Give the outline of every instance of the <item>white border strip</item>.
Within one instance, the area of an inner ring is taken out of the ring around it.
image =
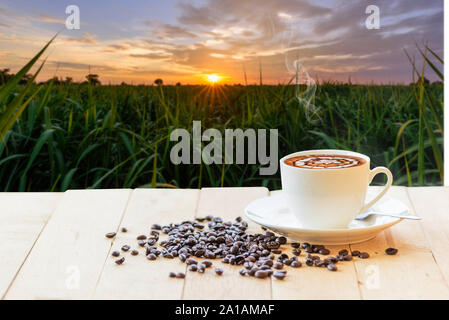
[[[444,186],[449,186],[449,172],[448,174],[449,166],[449,114],[446,107],[447,103],[449,103],[449,88],[444,82],[444,168],[445,172],[444,177]],[[449,58],[449,21],[449,6],[444,2],[444,62],[445,60],[444,69],[444,76],[447,77],[449,76]]]

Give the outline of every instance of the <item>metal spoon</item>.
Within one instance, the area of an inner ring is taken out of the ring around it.
[[[376,212],[373,210],[368,210],[364,212],[355,217],[356,220],[363,220],[367,218],[368,216],[375,215],[388,216],[400,218],[405,219],[417,220],[421,220],[421,217],[420,217],[416,215],[410,214],[406,212],[395,213],[381,212]]]

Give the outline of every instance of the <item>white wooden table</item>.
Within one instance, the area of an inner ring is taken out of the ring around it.
[[[101,190],[75,190],[62,193],[0,193],[0,298],[5,299],[269,299],[449,299],[449,188],[439,187],[410,188],[393,187],[389,193],[408,204],[411,210],[422,217],[422,221],[404,221],[383,232],[371,241],[346,247],[347,249],[368,251],[372,258],[365,260],[358,259],[338,264],[338,272],[330,272],[322,268],[306,267],[295,269],[289,268],[286,280],[243,278],[238,273],[239,266],[224,265],[218,260],[213,261],[224,268],[224,274],[220,277],[210,270],[203,274],[188,272],[185,279],[168,278],[168,271],[185,272],[187,267],[177,259],[147,260],[141,247],[139,256],[126,255],[126,263],[118,267],[109,253],[125,244],[136,247],[136,235],[147,234],[152,223],[165,224],[193,219],[197,216],[214,215],[229,219],[243,215],[243,209],[250,201],[271,194],[266,188],[207,188],[200,190],[139,189]],[[107,232],[119,230],[122,225],[129,229],[127,233],[118,232],[114,240],[104,238]],[[396,247],[400,252],[395,256],[386,256],[384,250],[388,247]],[[249,232],[261,232],[260,227],[250,222]],[[330,247],[332,254],[346,246]],[[304,261],[304,253],[299,260]]]

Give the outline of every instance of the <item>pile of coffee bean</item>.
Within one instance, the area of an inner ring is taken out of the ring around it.
[[[248,224],[239,217],[233,222],[224,221],[219,217],[207,216],[198,218],[194,221],[186,221],[179,223],[171,223],[165,226],[153,224],[149,235],[140,235],[136,238],[138,246],[145,248],[145,252],[147,260],[156,260],[162,257],[168,259],[177,258],[188,265],[188,271],[193,272],[203,273],[214,264],[209,260],[221,259],[221,263],[242,266],[239,271],[240,275],[263,279],[272,276],[280,280],[284,279],[287,274],[285,267],[298,268],[303,265],[298,259],[303,249],[305,253],[305,265],[313,267],[323,267],[331,271],[337,271],[337,263],[344,261],[350,261],[355,257],[362,259],[369,258],[369,253],[355,250],[350,253],[345,249],[339,251],[337,255],[330,257],[331,251],[322,245],[295,242],[291,243],[291,256],[285,253],[287,238],[283,236],[276,236],[273,232],[267,231],[262,234],[247,234]],[[184,278],[186,274],[170,272],[168,277],[179,278]],[[392,255],[396,254],[398,250],[394,248],[387,248],[385,254]],[[216,267],[215,272],[219,277],[223,274],[223,268]],[[124,245],[120,249],[125,253],[132,248],[128,245]],[[122,257],[114,262],[119,265],[125,262],[126,258]],[[160,233],[167,234],[167,239],[159,241]],[[112,251],[112,257],[120,257],[120,251]],[[114,238],[116,234],[111,232],[106,234],[106,238]],[[138,255],[140,251],[133,249],[130,255]],[[127,232],[127,228],[122,228],[121,232]]]

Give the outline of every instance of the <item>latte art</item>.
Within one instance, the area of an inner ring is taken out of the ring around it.
[[[290,158],[284,161],[286,164],[291,166],[308,169],[334,169],[347,168],[357,166],[366,163],[364,159],[358,157],[345,155],[303,155]]]

